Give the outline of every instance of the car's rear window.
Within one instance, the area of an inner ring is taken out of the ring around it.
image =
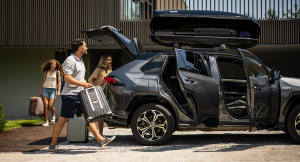
[[[146,75],[158,75],[163,65],[166,55],[163,55],[159,56],[151,60],[142,67],[141,66],[141,71]]]

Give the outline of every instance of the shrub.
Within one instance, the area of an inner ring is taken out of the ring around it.
[[[4,109],[2,104],[0,104],[0,134],[4,129],[4,127],[7,122],[4,118],[6,117],[6,116],[3,111]]]

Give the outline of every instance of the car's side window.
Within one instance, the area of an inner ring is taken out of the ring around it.
[[[194,53],[192,52],[180,51],[180,54],[182,58],[183,59],[186,66],[187,71],[192,73],[199,74],[207,76],[209,76],[205,65],[200,55],[201,54]]]
[[[185,71],[187,71],[187,69],[182,57],[181,58],[182,53],[185,53],[185,51],[180,50],[176,51],[178,52],[177,56],[178,64],[178,70]]]
[[[218,57],[217,58],[218,65],[219,67],[219,71],[221,75],[221,79],[225,79],[240,80],[246,80],[247,78],[247,77],[243,64],[242,60],[240,58],[230,57],[226,57],[220,56]]]
[[[255,57],[251,54],[247,52],[243,51],[242,51],[249,70],[250,76],[250,77],[261,78],[269,78],[270,76],[270,75],[267,70],[265,66]]]
[[[141,67],[141,71],[146,75],[158,75],[163,65],[164,61],[166,57],[166,55],[163,55],[159,56],[151,60],[143,66]]]

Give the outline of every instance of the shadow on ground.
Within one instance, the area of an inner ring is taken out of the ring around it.
[[[28,144],[29,145],[49,145],[51,143],[52,139],[52,137],[49,137],[44,139],[38,140]],[[58,137],[58,142],[61,142],[66,141],[66,137]]]
[[[101,149],[99,149],[97,142],[94,138],[87,143],[77,143],[77,144],[65,142],[61,143],[60,145],[72,151],[60,154],[82,154],[106,151],[111,152],[124,152],[128,151],[145,152],[162,152],[176,150],[191,150],[194,152],[228,152],[248,150],[249,149],[262,147],[275,148],[282,147],[280,148],[291,147],[300,147],[300,145],[293,140],[290,136],[284,133],[279,132],[278,134],[247,134],[243,133],[239,134],[234,133],[214,134],[197,134],[177,135],[173,135],[167,143],[163,145],[159,146],[145,146],[138,143],[132,135],[118,135],[116,139],[107,146]],[[48,139],[49,138],[41,140],[32,143],[30,144],[41,143],[47,143]],[[50,153],[45,150],[37,153]]]
[[[173,135],[167,144],[160,146],[153,146],[135,150],[133,151],[152,152],[161,152],[173,150],[177,150],[190,149],[195,151],[193,152],[224,152],[241,151],[253,148],[260,147],[280,147],[280,146],[284,147],[287,145],[292,145],[298,147],[300,147],[298,143],[297,143],[288,135],[284,133],[279,134],[212,134],[190,135]],[[117,140],[122,140],[121,138]]]

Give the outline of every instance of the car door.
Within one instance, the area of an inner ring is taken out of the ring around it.
[[[271,77],[270,73],[267,69],[257,57],[251,53],[245,50],[239,49],[239,52],[242,58],[246,71],[248,81],[247,82],[247,102],[248,110],[250,114],[251,122],[251,130],[256,130],[256,127],[266,127],[271,125],[275,125],[275,122],[278,110],[277,111],[279,96],[279,87],[278,83],[272,84],[270,81]]]
[[[219,99],[218,84],[211,78],[207,69],[209,68],[206,63],[206,61],[200,54],[179,49],[175,49],[176,56],[177,60],[177,77],[180,84],[181,90],[185,92],[186,96],[189,106],[194,109],[194,119],[197,118],[197,124],[201,123],[207,127],[216,127],[219,122]]]

